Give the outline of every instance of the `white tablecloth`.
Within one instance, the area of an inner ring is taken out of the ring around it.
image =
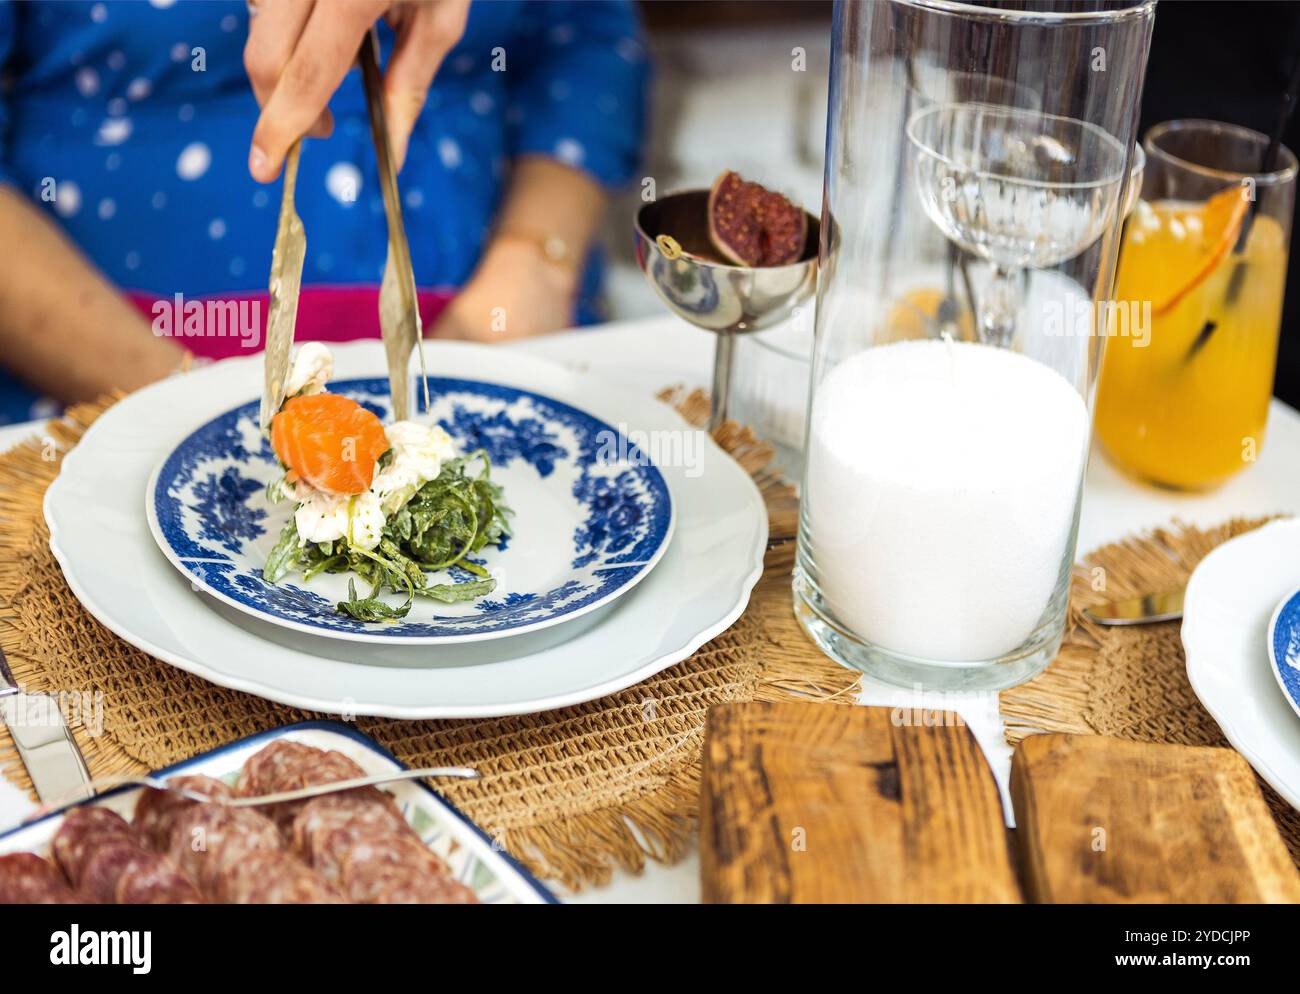
[[[1175,517],[1195,524],[1211,524],[1233,516],[1300,511],[1300,413],[1276,400],[1272,404],[1268,433],[1258,463],[1218,490],[1207,494],[1185,495],[1141,487],[1120,476],[1100,455],[1093,456],[1088,473],[1078,549],[1085,551],[1139,529],[1165,524]],[[713,338],[670,316],[551,336],[509,346],[626,384],[646,394],[669,384],[706,385],[710,375]],[[1005,795],[1011,751],[1004,744],[995,696],[916,695],[867,681],[861,703],[895,706],[946,707],[960,712],[983,747]],[[591,890],[575,899],[581,902],[686,902],[698,900],[698,865],[694,856],[671,868],[653,865],[640,877],[619,873],[609,886]],[[26,809],[24,799],[0,783],[0,827],[17,821]],[[0,429],[0,452],[41,428],[39,424]]]

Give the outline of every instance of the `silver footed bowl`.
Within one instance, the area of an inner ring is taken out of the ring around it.
[[[783,266],[747,267],[725,262],[712,246],[708,233],[708,188],[678,192],[641,206],[635,217],[635,251],[639,267],[658,295],[676,315],[696,326],[717,334],[710,430],[725,420],[730,381],[733,336],[770,328],[789,317],[797,307],[810,299],[816,287],[817,255],[820,232],[819,220],[807,212],[808,234],[800,261]]]
[[[808,213],[808,235],[801,260],[784,266],[750,268],[725,262],[713,247],[708,236],[707,211],[709,189],[678,192],[642,206],[635,216],[637,263],[655,290],[673,312],[694,325],[721,334],[747,333],[771,327],[790,315],[792,310],[810,297],[815,287],[816,261],[820,221]],[[668,259],[656,241],[662,234],[671,238],[682,248],[682,255]]]

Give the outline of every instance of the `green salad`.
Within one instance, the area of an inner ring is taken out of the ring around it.
[[[502,489],[490,479],[490,459],[483,449],[444,461],[438,476],[419,487],[402,505],[387,516],[376,546],[366,549],[344,537],[325,542],[303,541],[293,516],[286,524],[263,569],[263,577],[272,584],[297,571],[305,580],[321,573],[351,573],[348,599],[337,604],[336,610],[363,623],[404,618],[417,597],[448,604],[469,601],[494,591],[497,581],[470,557],[509,536],[511,510],[502,503]],[[475,578],[455,583],[430,583],[427,572],[446,569],[463,570]],[[385,590],[405,597],[402,605],[394,607],[378,597]],[[283,482],[274,482],[267,497],[273,501],[282,499]],[[356,578],[360,578],[369,590],[358,592]],[[391,452],[378,460],[381,471]]]

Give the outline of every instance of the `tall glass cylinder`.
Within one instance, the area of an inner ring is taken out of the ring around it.
[[[1121,324],[1108,313],[1155,2],[966,4],[941,0],[838,0],[835,13],[817,311],[795,590],[795,610],[810,635],[830,656],[888,682],[931,689],[995,689],[1021,682],[1047,666],[1062,640],[1090,429],[1091,403],[1105,336]]]

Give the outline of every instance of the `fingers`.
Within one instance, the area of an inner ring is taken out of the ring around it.
[[[314,0],[263,0],[257,7],[257,15],[249,19],[249,34],[244,51],[244,65],[259,106],[264,106],[296,46],[311,12]]]
[[[259,105],[264,107],[291,56],[312,11],[315,0],[263,0],[258,6],[257,16],[250,18],[249,37],[244,50],[244,65]],[[326,137],[332,132],[332,117],[326,109],[306,133],[313,137]]]
[[[313,4],[291,53],[274,82],[255,129],[249,159],[250,174],[260,182],[270,182],[277,176],[289,147],[316,124],[327,111],[328,102],[354,61],[361,38],[388,5],[380,0],[353,0],[347,3]],[[264,7],[253,21],[259,21],[267,12]]]
[[[411,133],[425,102],[430,85],[444,58],[464,34],[470,0],[438,0],[399,10],[400,18],[394,18],[396,35],[394,47],[385,70],[385,107],[395,163],[400,170],[405,157]]]

